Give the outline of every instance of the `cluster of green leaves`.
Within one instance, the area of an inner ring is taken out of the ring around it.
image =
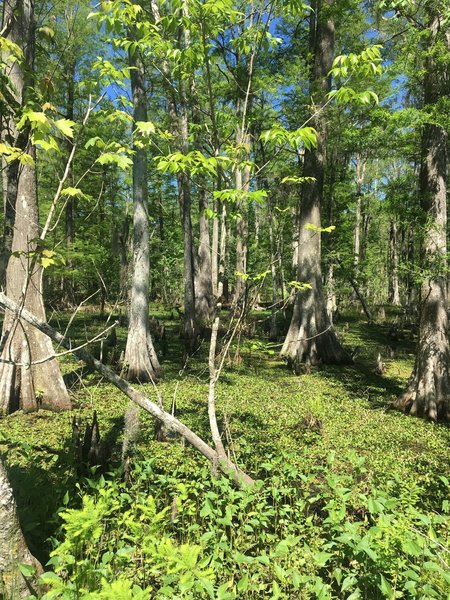
[[[43,598],[115,599],[119,590],[133,591],[133,597],[178,598],[228,600],[236,598],[316,598],[320,600],[345,599],[443,598],[450,587],[450,575],[446,561],[450,525],[449,502],[444,502],[439,512],[424,512],[414,503],[414,494],[405,493],[395,480],[385,482],[383,489],[370,487],[361,491],[357,482],[367,474],[363,459],[354,458],[353,474],[337,474],[334,468],[334,455],[330,454],[326,463],[304,472],[295,465],[291,454],[270,455],[261,465],[266,478],[248,489],[237,490],[227,478],[213,479],[205,467],[193,472],[183,465],[170,474],[158,469],[155,460],[140,462],[133,467],[133,485],[129,488],[115,478],[90,480],[91,492],[82,496],[82,508],[62,510],[61,539],[48,562],[52,569],[41,577],[49,589]],[[442,478],[448,489],[450,482]]]

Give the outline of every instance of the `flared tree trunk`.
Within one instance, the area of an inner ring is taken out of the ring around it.
[[[300,372],[302,363],[313,365],[321,363],[349,363],[351,359],[338,340],[327,313],[321,270],[321,204],[323,192],[326,136],[325,122],[322,111],[315,119],[315,126],[318,132],[318,145],[316,149],[305,152],[303,174],[307,177],[312,177],[316,179],[304,185],[299,214],[299,241],[297,271],[297,278],[299,282],[310,285],[311,288],[297,292],[290,327],[282,348],[281,354],[296,373]],[[328,0],[323,3],[317,2],[316,29],[313,39],[314,62],[312,76],[312,89],[315,96],[316,111],[324,102],[329,86],[328,73],[332,66],[334,46],[334,24],[322,11],[332,5],[333,0]]]
[[[7,599],[30,597],[32,593],[37,591],[37,578],[43,571],[42,567],[35,557],[30,553],[19,524],[13,492],[9,482],[6,471],[0,459],[0,529],[1,533],[0,540],[0,597]],[[28,565],[34,569],[34,574],[28,577],[24,576],[19,569],[20,564]]]
[[[133,273],[128,332],[124,363],[126,378],[131,381],[156,381],[160,375],[160,365],[154,348],[149,326],[149,284],[150,268],[148,210],[147,167],[147,149],[140,144],[134,147],[133,166]],[[143,73],[143,66],[139,48],[130,56],[130,74],[133,102],[133,122],[147,121],[147,103]]]
[[[434,420],[448,420],[450,416],[450,353],[448,336],[447,259],[447,245],[446,234],[447,220],[446,185],[448,158],[448,136],[446,131],[437,125],[426,122],[423,129],[422,142],[422,160],[420,174],[420,195],[421,205],[424,215],[424,226],[421,249],[422,266],[425,271],[432,274],[421,283],[421,309],[418,344],[414,369],[408,386],[402,396],[397,400],[396,405],[410,414]],[[429,3],[428,8],[430,40],[427,53],[424,84],[424,103],[429,110],[443,97],[450,92],[449,65],[436,60],[438,44],[444,43],[450,52],[450,31],[445,29],[445,20],[433,3]]]
[[[65,385],[49,339],[7,311],[4,319],[0,346],[2,350],[0,366],[0,414],[6,414],[16,410],[33,411],[40,407],[52,410],[70,409],[71,405]],[[35,166],[31,164],[21,164],[8,172],[8,204],[14,208],[13,233],[11,250],[6,269],[6,293],[11,298],[45,320],[42,287],[43,270],[35,253],[39,230],[36,178]],[[7,2],[4,6],[4,22],[11,40],[23,44],[26,58],[21,66],[22,72],[15,74],[14,84],[20,101],[24,100],[24,87],[28,82],[23,72],[32,72],[34,60],[33,44],[34,20],[34,3],[25,1]],[[22,148],[35,159],[35,149],[29,143]],[[12,179],[14,173],[17,179]]]

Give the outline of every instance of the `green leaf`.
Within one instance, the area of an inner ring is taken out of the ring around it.
[[[17,566],[24,577],[31,577],[35,575],[36,571],[36,570],[35,566],[21,563]]]
[[[422,550],[419,544],[415,541],[411,539],[410,539],[405,542],[402,543],[402,551],[411,556],[419,556],[422,554]]]
[[[73,138],[73,127],[75,126],[75,122],[72,121],[68,119],[59,119],[54,122],[55,125],[66,137]]]
[[[37,32],[42,35],[51,39],[53,39],[55,35],[55,33],[53,29],[47,26],[42,26],[37,29]]]
[[[282,185],[284,183],[293,183],[300,184],[308,182],[312,182],[316,181],[316,177],[304,177],[290,176],[286,176],[288,177],[284,177],[281,181]]]
[[[315,553],[313,556],[313,559],[317,566],[322,567],[326,565],[326,564],[333,555],[330,553],[322,551],[322,552]]]
[[[381,573],[380,577],[380,581],[379,588],[385,597],[390,599],[393,598],[394,592],[393,588],[383,575]]]
[[[156,129],[154,124],[152,122],[148,121],[137,121],[135,124],[136,128],[136,132],[137,131],[143,135],[148,136],[151,134],[155,133]]]
[[[74,197],[85,197],[85,196],[81,189],[69,186],[69,187],[64,188],[61,192],[62,197],[63,196]]]
[[[237,591],[239,592],[243,592],[247,591],[249,583],[249,578],[247,573],[242,576],[242,578],[238,581],[237,586]]]
[[[129,169],[132,165],[132,160],[124,154],[115,153],[111,152],[105,152],[95,161],[102,165],[115,164],[123,170]]]

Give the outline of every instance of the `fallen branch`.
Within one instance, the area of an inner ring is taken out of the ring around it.
[[[238,486],[248,486],[254,483],[253,479],[225,456],[221,456],[190,429],[172,415],[166,412],[110,369],[83,348],[73,348],[70,339],[66,338],[46,323],[41,321],[33,314],[18,305],[0,291],[0,306],[16,314],[18,318],[22,319],[41,331],[53,340],[70,351],[76,356],[101,374],[106,380],[114,385],[135,403],[160,421],[169,429],[179,434],[189,443],[216,466],[225,474],[231,476]]]

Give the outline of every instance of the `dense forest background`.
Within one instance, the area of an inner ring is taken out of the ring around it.
[[[447,186],[450,100],[450,8],[447,0],[313,0],[257,0],[83,1],[3,0],[0,38],[1,222],[0,275],[3,321],[0,348],[0,531],[0,596],[58,598],[347,598],[450,598],[448,468],[450,393],[448,322]]]

